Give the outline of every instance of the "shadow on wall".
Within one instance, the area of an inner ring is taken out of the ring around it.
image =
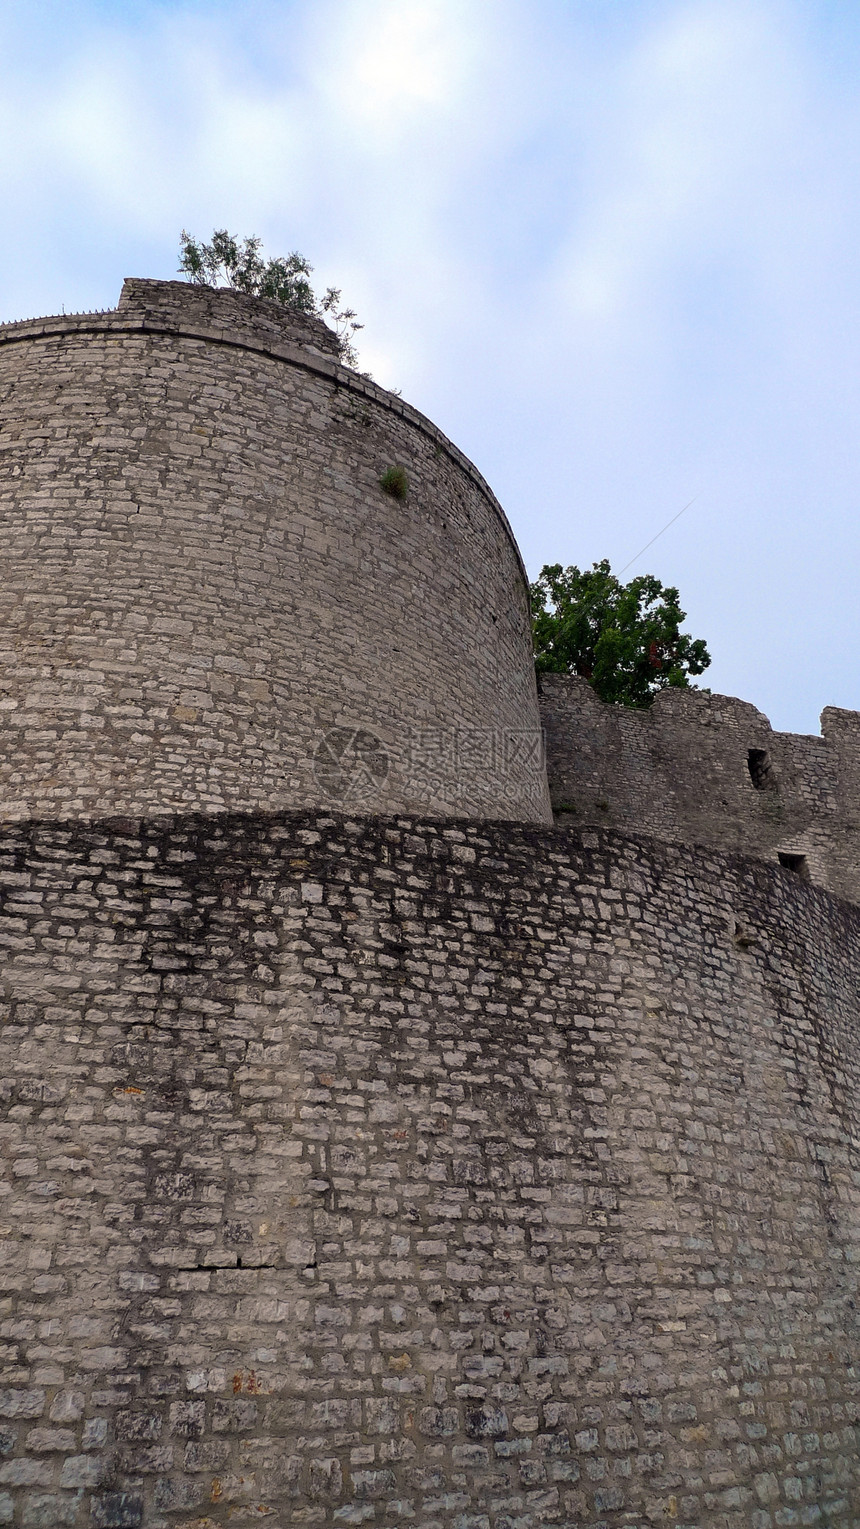
[[[767,718],[750,703],[697,690],[665,689],[647,712],[603,703],[585,679],[548,673],[541,678],[541,714],[546,736],[547,766],[554,814],[559,825],[609,826],[679,844],[707,846],[779,863],[789,874],[800,875],[855,903],[860,899],[860,713],[828,707],[821,714],[821,737],[774,733]]]

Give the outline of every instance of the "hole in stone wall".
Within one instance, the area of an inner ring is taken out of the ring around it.
[[[791,852],[778,852],[778,861],[781,866],[804,879],[808,879],[809,875],[807,857],[803,854]]]
[[[775,772],[769,755],[766,750],[758,748],[751,748],[748,752],[748,771],[754,787],[758,790],[774,790],[778,789]]]
[[[755,932],[750,926],[743,923],[735,919],[733,932],[736,945],[743,949],[758,943],[758,938]]]

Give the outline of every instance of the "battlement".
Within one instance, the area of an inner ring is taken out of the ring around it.
[[[747,702],[698,690],[665,689],[647,711],[604,704],[584,679],[552,674],[541,677],[541,710],[547,745],[547,765],[555,819],[580,827],[594,824],[647,834],[670,843],[702,846],[776,862],[849,900],[860,903],[860,713],[827,706],[821,716],[821,737],[774,732],[766,716]]]

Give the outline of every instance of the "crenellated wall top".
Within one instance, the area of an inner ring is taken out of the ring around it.
[[[822,713],[820,736],[776,732],[765,715],[749,702],[701,690],[669,688],[659,693],[648,711],[604,704],[584,678],[554,674],[542,676],[541,712],[547,740],[547,768],[555,813],[571,824],[593,823],[646,833],[677,844],[702,845],[775,861],[858,903],[860,898],[860,712],[827,706]]]

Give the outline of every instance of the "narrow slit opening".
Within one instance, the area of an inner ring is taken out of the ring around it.
[[[757,790],[777,790],[777,782],[775,772],[768,751],[760,748],[750,748],[748,752],[747,762],[749,774],[753,785]]]

